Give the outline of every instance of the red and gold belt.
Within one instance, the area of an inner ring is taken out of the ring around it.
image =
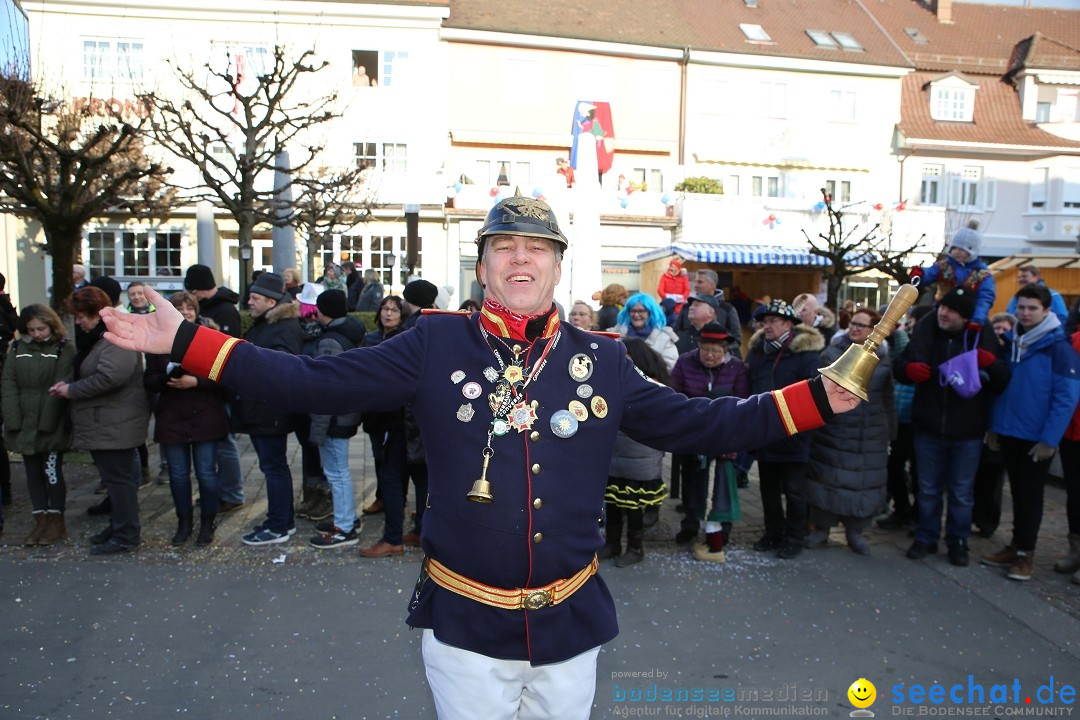
[[[451,570],[433,558],[427,558],[426,566],[429,577],[439,586],[462,596],[490,606],[511,610],[537,610],[563,602],[579,589],[598,571],[598,560],[595,555],[590,564],[586,566],[569,578],[558,580],[539,588],[529,588],[507,589],[490,586],[471,579]]]

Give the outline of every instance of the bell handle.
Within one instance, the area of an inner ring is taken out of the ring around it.
[[[918,298],[920,291],[913,285],[908,283],[901,286],[890,302],[880,321],[875,326],[863,346],[867,349],[876,352],[877,348],[893,333],[897,325]]]

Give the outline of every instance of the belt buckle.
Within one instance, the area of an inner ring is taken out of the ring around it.
[[[531,611],[539,610],[552,604],[552,599],[551,594],[548,590],[538,589],[529,592],[522,600],[522,608]]]

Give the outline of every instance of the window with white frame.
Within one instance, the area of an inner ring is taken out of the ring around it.
[[[850,90],[832,89],[829,96],[829,114],[831,122],[842,122],[847,123],[856,121],[856,93]]]
[[[1080,167],[1070,167],[1065,169],[1064,175],[1063,198],[1063,207],[1067,209],[1073,209],[1080,208]]]
[[[780,188],[780,178],[777,176],[751,176],[751,195],[755,197],[760,197],[764,196],[771,197],[779,197],[781,193]]]
[[[1051,116],[1052,103],[1039,101],[1036,106],[1036,110],[1035,123],[1046,123],[1050,122]]]
[[[846,180],[841,180],[829,179],[825,181],[825,187],[826,191],[830,196],[834,205],[838,203],[843,204],[851,203],[851,182]]]
[[[152,276],[179,276],[182,270],[181,256],[183,237],[181,232],[158,230],[134,231],[115,229],[88,232],[84,248],[88,271],[92,278],[102,275],[147,277]]]
[[[760,24],[741,23],[739,26],[747,40],[752,43],[773,43],[772,39]]]
[[[89,81],[131,82],[143,80],[143,44],[141,40],[114,39],[85,39],[83,43],[83,79]]]
[[[634,168],[631,175],[632,182],[640,189],[646,189],[649,191],[660,192],[664,192],[663,178],[663,174],[661,170],[654,168]]]
[[[723,185],[724,194],[729,195],[738,196],[740,193],[740,176],[736,174],[728,175]]]
[[[975,87],[965,83],[964,87],[952,85],[938,85],[932,86],[931,95],[931,115],[934,120],[944,121],[971,122],[973,118]]]
[[[408,66],[409,53],[404,51],[395,51],[387,50],[382,52],[382,75],[381,82],[384,87],[401,87],[407,79],[406,74]]]
[[[1036,210],[1042,210],[1046,208],[1048,191],[1048,173],[1049,169],[1045,167],[1037,167],[1030,170],[1029,187],[1029,204],[1031,209]]]
[[[368,268],[374,270],[384,284],[404,284],[408,279],[409,269],[405,264],[407,249],[407,240],[405,236],[380,235],[371,237],[369,244]],[[422,236],[417,239],[417,251],[416,264],[413,270],[414,274],[422,268],[423,246]]]
[[[532,163],[525,161],[517,161],[508,158],[497,160],[477,160],[474,165],[475,171],[469,176],[474,182],[483,186],[499,186],[515,188],[519,188],[524,192],[530,192],[532,188]]]
[[[409,55],[408,51],[387,50],[353,49],[351,53],[352,71],[352,86],[357,87],[400,87],[408,82],[407,74],[409,63]]]
[[[408,170],[407,159],[407,147],[406,143],[378,142],[356,142],[354,146],[355,159],[357,166],[362,169],[374,169],[392,172],[404,172]]]
[[[996,195],[996,183],[993,179],[986,177],[983,167],[978,166],[966,166],[961,168],[960,173],[951,174],[948,203],[948,208],[968,212],[990,210],[995,209]]]
[[[922,177],[919,200],[919,205],[941,206],[945,204],[943,180],[944,170],[943,164],[923,164],[922,169]]]

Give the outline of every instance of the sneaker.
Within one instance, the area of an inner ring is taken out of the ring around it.
[[[785,541],[781,547],[777,551],[777,557],[781,559],[793,559],[800,555],[803,549],[803,541],[794,539],[789,541]]]
[[[170,475],[167,466],[162,466],[159,471],[157,478],[157,485],[168,485],[170,482]]]
[[[969,565],[969,554],[967,546],[963,540],[948,547],[948,557],[950,564],[960,567],[965,567]]]
[[[936,554],[938,551],[937,543],[926,543],[915,540],[906,552],[906,557],[913,560],[922,560],[929,554]]]
[[[306,515],[307,518],[313,521],[321,521],[333,518],[334,510],[332,500],[328,497],[318,497],[316,501],[309,505]]]
[[[122,544],[111,539],[103,543],[95,545],[90,549],[90,555],[95,556],[107,555],[130,552],[135,550],[138,546]]]
[[[983,556],[980,560],[981,564],[993,567],[1006,568],[1010,568],[1016,560],[1018,553],[1011,545],[1007,545],[1001,550],[991,555]]]
[[[774,537],[767,534],[762,536],[759,540],[754,543],[753,548],[755,551],[764,552],[771,551],[779,548],[781,543]]]
[[[1015,560],[1008,570],[1007,578],[1020,581],[1027,581],[1031,579],[1033,567],[1033,551],[1016,551],[1016,556]]]
[[[332,519],[328,519],[317,523],[313,526],[316,532],[323,534],[331,532],[336,528]],[[353,531],[359,533],[362,529],[363,521],[358,516],[353,525]],[[290,535],[296,531],[294,527],[290,532]]]
[[[265,528],[264,524],[259,524],[252,527],[252,534],[261,533]],[[295,525],[289,528],[287,532],[288,536],[290,537],[296,534],[297,530]],[[320,529],[316,528],[317,532]],[[329,531],[329,528],[326,529]]]
[[[286,533],[278,533],[266,528],[262,528],[261,530],[247,534],[242,537],[242,542],[247,545],[255,546],[259,546],[283,543],[288,541],[292,535]]]
[[[347,532],[334,527],[332,532],[320,534],[313,537],[309,540],[309,544],[314,547],[320,549],[325,549],[352,546],[358,543],[358,534],[354,529]]]

